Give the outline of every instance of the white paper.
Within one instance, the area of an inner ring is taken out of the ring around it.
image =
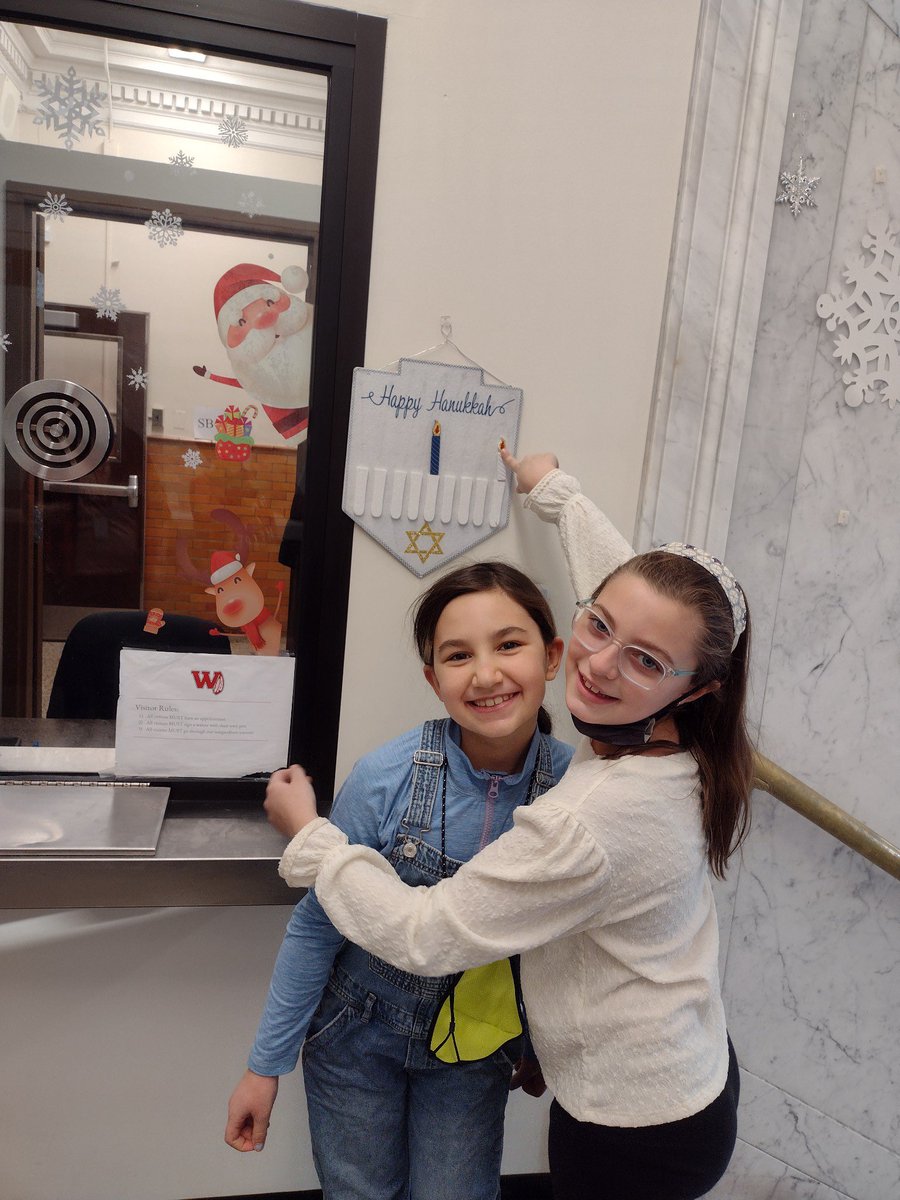
[[[246,655],[219,655],[123,649],[120,658],[120,688],[116,724],[115,771],[117,776],[190,777],[236,777],[275,770],[286,765],[289,736],[295,663],[293,658]]]

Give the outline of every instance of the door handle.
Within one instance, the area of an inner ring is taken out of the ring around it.
[[[43,486],[44,492],[61,492],[98,495],[113,497],[119,496],[126,497],[130,508],[138,507],[139,491],[138,476],[130,473],[127,485],[116,485],[81,482],[68,482],[48,480],[44,479]]]

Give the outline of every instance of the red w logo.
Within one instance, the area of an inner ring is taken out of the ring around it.
[[[195,684],[198,689],[206,688],[212,690],[214,694],[218,694],[222,692],[224,688],[224,678],[221,671],[210,672],[206,671],[192,670],[192,674]]]

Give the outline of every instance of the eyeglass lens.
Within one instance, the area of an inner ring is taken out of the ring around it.
[[[633,645],[619,645],[619,669],[624,676],[646,689],[662,683],[668,674],[667,667],[648,651]],[[602,617],[589,608],[577,608],[573,623],[573,631],[578,639],[589,651],[598,652],[606,648],[614,638],[612,631]]]

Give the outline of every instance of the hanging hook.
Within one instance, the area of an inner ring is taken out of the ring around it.
[[[452,339],[452,327],[451,320],[449,315],[442,315],[441,318],[440,331],[446,343]]]

